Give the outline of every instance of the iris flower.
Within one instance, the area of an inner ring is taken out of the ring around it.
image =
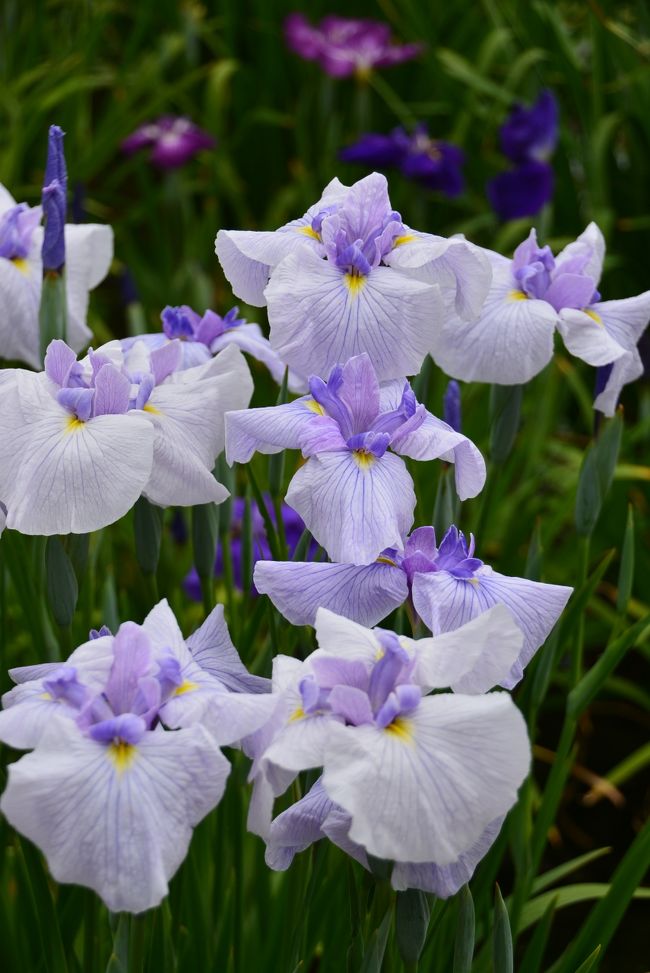
[[[155,121],[146,123],[139,127],[126,139],[122,142],[122,151],[129,155],[145,149],[151,149],[148,157],[150,162],[161,169],[170,169],[182,167],[200,151],[214,147],[216,140],[185,117],[165,115]]]
[[[140,341],[125,354],[117,341],[99,349],[80,362],[65,343],[57,339],[48,346],[44,372],[36,374],[19,369],[0,370],[0,496],[7,509],[7,526],[23,533],[43,535],[92,532],[121,518],[142,494],[161,506],[221,502],[229,493],[212,475],[215,459],[224,446],[224,412],[233,407],[246,407],[252,393],[252,383],[247,365],[238,349],[230,346],[205,365],[178,372],[182,352],[178,341],[151,352]]]
[[[299,513],[309,530],[334,560],[362,564],[373,562],[387,546],[402,549],[402,540],[412,525],[415,502],[412,479],[401,456],[422,460],[442,459],[455,463],[456,488],[461,499],[477,495],[485,482],[485,463],[479,451],[471,441],[428,412],[417,400],[408,382],[390,382],[381,388],[368,355],[360,355],[333,369],[327,382],[315,376],[309,380],[310,394],[285,405],[227,413],[226,420],[226,455],[228,462],[247,462],[255,451],[274,454],[284,449],[301,449],[307,461],[292,478],[285,501]]]
[[[403,550],[385,549],[374,563],[362,566],[339,563],[257,561],[254,578],[258,592],[267,594],[278,609],[294,625],[314,624],[318,608],[322,606],[364,625],[375,625],[409,598],[419,616],[434,634],[453,631],[498,604],[505,604],[524,636],[522,651],[501,684],[510,689],[522,678],[523,669],[546,639],[559,617],[572,591],[569,587],[541,583],[498,573],[475,556],[474,539],[468,544],[463,534],[452,525],[438,547],[433,527],[418,527],[405,541]]]
[[[512,260],[487,250],[493,269],[493,282],[483,308],[476,321],[467,323],[457,319],[444,325],[437,335],[433,357],[444,371],[458,379],[507,385],[525,383],[542,370],[552,358],[555,330],[559,331],[568,350],[587,363],[597,367],[614,363],[606,385],[596,399],[594,407],[608,415],[613,414],[622,386],[636,379],[643,371],[637,344],[650,319],[650,291],[623,300],[603,301],[598,290],[606,244],[596,223],[591,223],[579,237],[554,258],[549,246],[539,247],[534,229],[517,249]]]
[[[423,45],[418,43],[398,45],[393,42],[389,25],[369,19],[348,18],[330,15],[322,19],[317,26],[312,26],[302,13],[293,13],[286,18],[284,26],[285,37],[289,48],[305,60],[316,61],[325,73],[336,78],[348,77],[355,74],[359,77],[364,77],[375,68],[387,67],[415,58],[423,49]]]
[[[374,172],[348,188],[335,179],[326,188],[321,199],[301,217],[272,232],[221,230],[217,235],[216,252],[234,292],[247,303],[268,308],[271,345],[282,361],[301,377],[316,374],[325,378],[336,363],[365,352],[370,358],[380,381],[417,374],[441,327],[452,314],[470,319],[479,313],[492,277],[489,262],[480,250],[460,237],[447,239],[411,230],[391,207],[385,177]]]
[[[0,739],[19,749],[35,748],[9,768],[9,780],[0,807],[10,822],[44,852],[54,879],[84,885],[96,891],[112,911],[140,912],[157,905],[167,893],[167,884],[187,853],[193,827],[221,800],[230,766],[218,747],[235,744],[268,721],[274,703],[261,679],[250,693],[247,680],[255,680],[245,670],[229,640],[222,613],[216,609],[187,645],[165,600],[152,610],[142,626],[126,621],[114,637],[104,629],[75,651],[65,664],[52,663],[12,671],[17,687],[4,696],[0,722]]]
[[[391,879],[394,888],[420,888],[446,897],[469,879],[475,866],[493,842],[529,768],[530,750],[524,721],[507,693],[485,691],[505,678],[521,648],[522,635],[504,607],[500,605],[452,633],[415,641],[384,630],[370,630],[321,608],[316,615],[318,649],[303,662],[281,655],[274,660],[273,693],[278,703],[272,719],[245,744],[254,759],[251,775],[255,785],[248,826],[267,839],[267,863],[273,868],[286,868],[295,854],[325,834],[367,865],[367,854],[393,863]],[[301,770],[323,768],[320,781],[307,797],[270,823],[274,798],[282,794]],[[452,687],[453,692],[427,693]]]

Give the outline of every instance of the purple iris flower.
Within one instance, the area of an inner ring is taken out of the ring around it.
[[[369,19],[346,18],[333,15],[323,18],[317,26],[312,26],[303,14],[295,12],[285,19],[284,30],[288,47],[305,60],[316,61],[325,73],[333,77],[340,78],[352,76],[365,77],[374,69],[391,66],[414,58],[422,52],[424,45],[417,43],[398,45],[392,41],[390,25]]]
[[[166,115],[153,122],[145,123],[137,129],[126,139],[122,142],[122,150],[129,155],[150,147],[149,161],[161,169],[169,169],[182,167],[200,151],[214,147],[216,140],[185,117]]]
[[[406,178],[411,179],[432,190],[441,192],[452,198],[463,192],[464,184],[462,169],[465,160],[463,151],[453,144],[429,137],[426,125],[422,124],[416,127],[411,135],[402,128],[396,128],[388,135],[372,133],[363,135],[357,142],[341,150],[338,157],[343,161],[362,164],[375,168],[398,168]]]
[[[65,262],[65,228],[67,205],[67,173],[63,145],[64,133],[59,126],[52,125],[49,130],[47,158],[42,196],[42,205],[45,218],[45,228],[42,251],[43,270],[59,272]]]
[[[267,594],[278,610],[294,624],[314,624],[317,609],[322,606],[365,625],[375,625],[408,599],[433,634],[453,631],[498,604],[506,605],[523,634],[523,646],[510,671],[500,684],[511,689],[522,677],[523,669],[546,639],[561,613],[572,591],[569,587],[541,583],[500,574],[475,557],[473,537],[468,543],[464,535],[452,525],[438,546],[433,527],[421,527],[411,533],[401,550],[390,548],[383,551],[374,563],[362,566],[340,563],[259,562],[255,569],[255,583],[259,592]]]
[[[232,501],[230,530],[230,545],[234,582],[238,590],[242,591],[243,542],[242,537],[245,500],[239,496]],[[272,556],[263,518],[255,501],[251,499],[250,508],[253,545],[252,550],[253,565],[262,560],[269,560]],[[304,523],[299,515],[290,507],[283,503],[281,509],[284,530],[289,558],[291,558],[305,529]],[[202,596],[200,582],[197,572],[193,567],[182,585],[192,600],[200,601]],[[217,547],[215,566],[215,577],[221,577],[223,573],[223,555],[221,543]],[[269,497],[265,496],[270,517],[276,524],[276,514]],[[307,552],[310,559],[316,552],[318,545],[312,539]],[[257,595],[257,590],[253,584],[252,593]]]
[[[370,630],[321,608],[315,621],[319,648],[303,662],[279,655],[273,662],[273,694],[278,703],[270,724],[246,744],[254,760],[251,776],[255,785],[248,826],[267,840],[267,863],[274,869],[287,868],[295,854],[325,835],[367,867],[369,855],[393,862],[390,879],[395,888],[420,888],[444,896],[452,895],[468,878],[495,838],[529,766],[529,747],[524,722],[507,694],[485,692],[507,673],[521,643],[521,634],[501,604],[456,632],[416,642],[384,630]],[[284,792],[302,769],[323,767],[321,779],[306,797],[271,822],[272,800]],[[452,692],[427,693],[451,687]]]
[[[453,379],[448,382],[446,390],[443,397],[443,412],[444,420],[455,432],[461,432],[462,426],[462,415],[461,392],[460,388],[457,382]]]
[[[347,188],[336,179],[327,186],[320,200],[301,217],[272,232],[219,230],[215,250],[235,294],[248,303],[268,307],[271,346],[297,375],[327,377],[335,364],[362,353],[368,354],[381,381],[418,373],[443,321],[455,314],[470,321],[479,314],[491,280],[490,265],[479,249],[461,237],[444,238],[410,229],[391,206],[386,177],[374,172]]]
[[[0,739],[14,747],[34,750],[9,768],[9,781],[0,805],[8,820],[43,851],[55,880],[85,885],[96,891],[112,911],[140,912],[156,906],[167,893],[167,883],[184,859],[194,826],[220,801],[230,768],[219,747],[237,743],[266,723],[276,707],[264,681],[248,675],[230,641],[220,605],[186,644],[165,600],[151,611],[142,626],[126,621],[115,636],[101,632],[74,651],[65,664],[46,664],[11,671],[17,686],[4,696],[0,722]]]
[[[285,500],[300,514],[310,532],[335,560],[360,564],[370,563],[388,546],[402,547],[402,540],[412,524],[415,501],[412,480],[401,455],[424,461],[439,458],[455,463],[456,487],[460,498],[474,497],[482,488],[485,480],[485,461],[472,442],[429,413],[417,400],[408,382],[395,380],[380,387],[368,355],[360,355],[333,369],[327,382],[314,375],[309,381],[310,394],[285,405],[227,413],[226,422],[226,455],[228,462],[248,462],[255,451],[274,454],[286,448],[301,449],[307,461],[292,478]]]
[[[558,135],[558,104],[552,92],[543,90],[534,105],[529,108],[517,103],[500,130],[500,141],[503,154],[514,164],[514,168],[498,175],[488,183],[487,190],[490,203],[501,219],[507,220],[536,215],[552,197],[554,188],[554,173],[548,161],[554,150]]]
[[[160,506],[191,506],[198,503],[222,502],[229,493],[212,475],[216,458],[224,447],[224,413],[230,407],[246,407],[252,393],[252,381],[246,362],[237,348],[229,347],[205,364],[181,371],[181,343],[168,341],[160,348],[150,349],[140,340],[125,350],[119,341],[108,342],[79,362],[71,348],[59,339],[49,344],[42,374],[13,369],[2,374],[0,420],[0,495],[8,510],[6,525],[23,533],[43,535],[92,532],[122,518],[142,494]]]
[[[598,389],[594,407],[608,415],[612,415],[623,386],[639,377],[643,370],[637,346],[650,318],[650,291],[623,300],[603,301],[598,290],[605,252],[605,241],[598,226],[592,222],[579,237],[555,257],[548,246],[539,247],[534,229],[517,248],[512,260],[492,251],[485,251],[492,265],[492,282],[485,304],[476,320],[467,323],[458,318],[444,323],[438,330],[432,355],[437,364],[449,375],[464,381],[480,381],[506,385],[526,383],[546,366],[553,356],[555,330],[559,332],[569,352],[595,367],[614,365],[608,373],[601,373],[602,388]]]

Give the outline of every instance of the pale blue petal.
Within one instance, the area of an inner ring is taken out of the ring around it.
[[[233,692],[256,693],[270,693],[270,680],[250,674],[241,660],[232,642],[225,619],[223,605],[216,605],[203,624],[187,640],[187,645],[191,652],[193,658],[199,666],[217,679]]]
[[[284,449],[300,449],[307,433],[316,415],[322,415],[311,396],[305,396],[294,401],[283,405],[230,412],[226,414],[226,457],[229,464],[235,462],[246,463],[256,451],[268,454],[280,452]]]
[[[412,526],[415,501],[412,481],[403,461],[392,453],[360,463],[351,452],[321,454],[310,458],[291,480],[285,501],[301,515],[306,526],[320,545],[324,547],[333,561],[357,564],[370,564],[388,547],[402,547],[402,539]]]
[[[456,490],[461,501],[476,496],[483,488],[486,476],[486,468],[483,456],[471,440],[454,430],[447,424],[428,412],[421,426],[413,432],[401,437],[399,429],[393,438],[391,446],[396,452],[417,460],[427,460],[440,459],[454,464]]]
[[[503,575],[486,566],[480,569],[471,580],[458,580],[445,571],[415,575],[412,590],[414,605],[419,615],[434,632],[451,632],[498,603],[505,605],[524,634],[523,648],[508,677],[499,683],[506,688],[512,688],[521,678],[523,669],[546,639],[560,616],[573,589],[569,587],[542,583]]]
[[[268,595],[277,609],[294,625],[314,625],[317,609],[322,606],[367,626],[375,625],[406,600],[408,588],[404,571],[387,563],[374,563],[366,566],[332,563],[309,563],[260,561],[255,565],[254,582],[258,592]]]
[[[364,352],[368,354],[380,381],[417,373],[432,347],[442,307],[438,288],[410,278],[388,267],[378,266],[367,276],[352,281],[333,263],[322,259],[312,251],[290,255],[275,268],[265,293],[268,303],[271,345],[281,358],[300,375],[317,374],[327,379],[332,367]]]

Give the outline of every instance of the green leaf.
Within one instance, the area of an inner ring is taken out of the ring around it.
[[[539,519],[535,525],[529,545],[524,575],[527,578],[533,581],[539,581],[541,577],[543,551],[541,539],[541,531]]]
[[[576,529],[579,534],[590,535],[593,531],[601,511],[602,506],[612,482],[619,452],[623,428],[622,416],[620,412],[611,419],[598,439],[586,451],[579,475],[576,499],[575,517]]]
[[[425,942],[430,914],[429,902],[425,893],[417,889],[408,889],[397,893],[396,902],[395,930],[398,949],[401,957],[405,963],[413,965],[417,964]]]
[[[443,469],[439,478],[433,512],[433,524],[437,537],[443,537],[449,526],[455,522],[456,497],[452,469]]]
[[[546,892],[528,901],[523,907],[520,925],[520,931],[525,930],[540,920],[544,914],[550,902],[556,901],[556,909],[560,909],[583,902],[593,900],[605,900],[609,895],[614,883],[578,883],[573,885],[563,887]],[[636,888],[636,882],[626,902],[631,898],[642,899],[650,899],[650,888]],[[572,969],[570,965],[565,965],[557,969],[567,970]],[[556,971],[557,963],[552,969]]]
[[[494,463],[501,465],[506,461],[512,449],[519,426],[523,389],[521,385],[506,386],[492,385],[490,391],[490,456]]]
[[[475,911],[471,892],[468,885],[464,885],[458,893],[459,901],[459,908],[456,928],[453,964],[453,973],[471,973],[472,962],[474,950],[475,934]]]
[[[192,507],[192,536],[194,563],[199,578],[212,579],[214,572],[217,539],[219,528],[219,507],[213,502]]]
[[[392,904],[387,910],[383,919],[379,927],[370,935],[367,946],[359,973],[380,973],[386,948],[392,915]]]
[[[453,51],[445,48],[439,48],[436,53],[443,68],[448,74],[469,87],[506,105],[511,105],[511,95],[500,86],[479,74],[472,64],[460,55]]]
[[[557,905],[557,897],[553,897],[549,903],[532,936],[522,960],[518,973],[539,973],[544,953],[548,940]]]
[[[151,503],[142,495],[137,501],[134,508],[134,530],[136,554],[139,566],[144,574],[151,575],[156,574],[160,552],[162,529],[163,509]]]
[[[68,627],[73,619],[78,597],[78,584],[72,563],[65,549],[61,540],[58,536],[49,536],[47,540],[45,552],[46,582],[46,588],[48,603],[54,618],[61,627]]]
[[[597,695],[607,678],[620,662],[629,649],[647,636],[650,632],[650,613],[638,622],[629,628],[605,650],[598,660],[569,694],[567,704],[567,713],[574,718],[585,709]]]
[[[555,884],[573,872],[608,854],[613,850],[609,847],[603,847],[577,857],[556,867],[545,872],[536,879],[532,887],[532,892],[537,893]]]
[[[574,973],[587,973],[594,968],[596,962],[600,955],[602,948],[600,944],[599,944],[590,955],[578,968]]]
[[[635,554],[634,521],[634,512],[631,503],[628,507],[628,514],[622,549],[618,580],[617,611],[622,614],[626,612],[632,589],[634,576]]]
[[[492,943],[493,949],[493,961],[494,973],[513,973],[513,947],[508,912],[497,884],[495,894],[495,912]]]

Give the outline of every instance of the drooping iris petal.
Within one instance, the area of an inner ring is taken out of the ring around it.
[[[644,366],[638,351],[634,349],[617,360],[606,378],[604,388],[596,395],[593,407],[608,416],[614,415],[622,389],[625,385],[635,381],[644,374]]]
[[[353,276],[345,273],[331,261],[324,261],[316,252],[301,252],[290,255],[277,266],[265,291],[271,328],[269,341],[279,357],[300,375],[317,374],[327,378],[333,365],[365,352],[370,356],[379,380],[417,373],[424,358],[431,348],[437,320],[443,311],[437,286],[408,278],[381,266],[376,267],[366,276]]]
[[[625,350],[609,333],[596,311],[565,308],[559,312],[558,329],[569,352],[593,366],[599,366],[612,363],[625,354]]]
[[[362,566],[346,564],[311,562],[278,562],[261,560],[255,565],[254,582],[257,590],[268,595],[277,609],[294,625],[314,625],[317,609],[323,607],[367,626],[373,626],[406,600],[408,588],[404,571],[390,564],[377,562]]]
[[[455,465],[455,480],[458,496],[462,500],[476,496],[483,488],[486,476],[485,462],[478,448],[466,437],[456,432],[443,421],[428,413],[423,422],[415,431],[402,434],[399,429],[391,444],[393,449],[399,453],[417,460],[430,460],[440,458]]]
[[[517,790],[528,770],[530,752],[524,721],[508,695],[497,693],[482,696],[439,695],[423,699],[416,710],[394,729],[371,726],[350,727],[331,723],[322,783],[330,798],[351,815],[350,838],[378,858],[416,863],[435,862],[440,866],[450,865],[478,841],[490,823],[507,812],[516,799]]]
[[[391,874],[391,885],[398,891],[415,888],[432,893],[440,898],[447,898],[453,895],[470,880],[479,862],[484,858],[500,831],[504,818],[500,816],[488,825],[482,834],[470,849],[460,854],[455,862],[442,866],[432,863],[422,864],[396,863]]]
[[[302,397],[292,402],[278,406],[230,412],[226,416],[226,458],[229,463],[236,462],[243,463],[248,461],[255,451],[270,454],[279,452],[285,449],[300,449],[307,429],[311,426],[315,415],[322,415],[322,411],[316,402],[310,397]]]
[[[510,269],[510,262],[502,258],[493,261],[494,281],[478,320],[467,323],[457,320],[445,324],[438,332],[432,355],[437,364],[450,376],[465,381],[479,381],[500,384],[522,384],[527,382],[547,365],[553,354],[553,339],[557,318],[555,310],[546,301],[529,299],[515,288]]]
[[[573,589],[564,586],[544,584],[520,578],[504,576],[485,566],[476,572],[473,579],[458,579],[444,571],[416,575],[413,581],[412,596],[416,610],[433,632],[452,632],[498,603],[505,605],[524,635],[523,648],[508,676],[499,682],[506,688],[512,688],[522,677],[523,669],[546,639],[568,600]]]
[[[507,679],[513,666],[519,657],[524,643],[524,634],[517,625],[510,611],[502,603],[495,606],[452,631],[411,643],[416,659],[416,677],[419,684],[431,689],[450,688],[455,692],[471,694],[484,693]],[[429,575],[416,575],[425,578]]]
[[[323,453],[312,457],[296,474],[290,484],[286,500],[301,516],[313,536],[326,549],[332,560],[356,564],[370,564],[386,547],[401,547],[403,537],[412,526],[415,503],[412,481],[403,461],[389,452],[377,459],[343,452],[339,453]]]
[[[479,314],[489,290],[492,274],[490,263],[485,251],[460,237],[445,238],[429,234],[416,232],[406,228],[406,235],[397,241],[396,246],[384,259],[387,264],[427,283],[439,285],[447,308],[463,319],[471,320]]]
[[[71,721],[70,726],[58,725],[42,737],[37,749],[9,767],[9,782],[0,802],[0,808],[12,824],[44,852],[54,879],[86,886],[97,892],[111,911],[141,912],[158,905],[167,892],[167,883],[185,857],[194,826],[220,801],[230,767],[209,734],[200,725],[170,733],[149,733],[131,749],[116,750],[83,736]]]
[[[242,692],[252,693],[269,692],[270,684],[268,679],[250,674],[242,662],[231,640],[225,619],[223,605],[217,605],[199,628],[186,641],[194,659],[200,667],[218,679],[230,690],[237,693]]]
[[[0,493],[8,508],[7,525],[24,533],[45,535],[90,532],[118,520],[135,504],[150,476],[153,459],[153,430],[148,420],[137,414],[99,416],[85,423],[77,420],[53,399],[39,376],[21,371],[15,385],[2,397],[7,406],[0,410],[0,465],[7,474],[6,479],[0,472]]]

